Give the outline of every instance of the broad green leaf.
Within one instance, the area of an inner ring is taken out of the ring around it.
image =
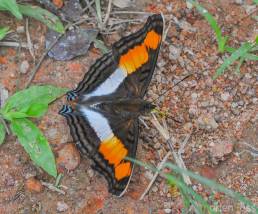
[[[0,0],[0,10],[4,11],[8,11],[13,14],[16,18],[21,20],[23,18],[21,13],[20,12],[16,2],[16,0]]]
[[[0,125],[0,146],[4,141],[6,132],[5,134],[5,128],[3,124],[1,122]]]
[[[28,110],[26,112],[27,116],[30,117],[39,117],[43,116],[46,112],[48,108],[48,105],[47,104],[35,103],[33,104],[32,104]]]
[[[258,0],[254,0],[252,1],[256,4],[258,4]]]
[[[21,119],[16,119],[11,121],[10,127],[12,131],[17,137],[20,143],[24,148],[29,155],[33,162],[40,167],[45,170],[48,174],[54,176],[52,177],[57,177],[57,172],[55,163],[55,159],[51,149],[46,139],[39,129],[29,120],[25,118]]]
[[[217,69],[216,73],[213,77],[213,79],[215,79],[222,74],[223,74],[223,73],[227,67],[228,67],[237,60],[241,57],[243,57],[247,52],[251,50],[252,46],[252,44],[247,42],[245,43],[238,49],[234,52],[233,52],[231,56],[226,59],[221,66]]]
[[[7,35],[9,31],[9,27],[0,27],[0,40],[1,40]]]
[[[58,17],[48,11],[37,6],[28,5],[24,5],[18,4],[19,9],[22,14],[27,16],[32,17],[41,22],[45,24],[51,29],[52,29],[57,32],[62,33],[64,33],[65,32],[64,27],[62,23]]]
[[[214,30],[218,44],[218,47],[219,51],[223,53],[225,48],[225,47],[228,37],[224,37],[223,38],[222,33],[216,21],[213,17],[208,11],[195,1],[193,0],[186,0],[189,2],[196,7],[196,8],[200,14],[204,16],[204,17],[209,23],[213,30]]]
[[[68,89],[54,87],[54,86],[47,85],[45,86],[32,86],[29,88],[18,92],[11,96],[6,102],[2,111],[4,117],[6,113],[7,113],[11,111],[21,112],[25,112],[33,105],[38,104],[43,105],[47,105],[54,101],[57,98],[61,96],[68,91],[66,90]]]
[[[27,114],[22,112],[8,112],[4,114],[3,113],[4,118],[9,121],[12,121],[14,119],[23,118],[27,117]]]

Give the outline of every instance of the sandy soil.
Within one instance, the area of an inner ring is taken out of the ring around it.
[[[258,205],[258,167],[257,162],[249,152],[244,152],[247,148],[246,143],[258,149],[258,119],[257,114],[258,98],[257,75],[258,67],[257,63],[251,61],[243,63],[240,75],[236,74],[234,65],[214,82],[211,77],[227,55],[218,53],[215,36],[208,23],[194,10],[189,10],[184,1],[172,0],[162,0],[157,3],[145,0],[138,3],[137,11],[161,11],[166,15],[173,15],[183,24],[180,28],[172,22],[161,50],[155,72],[146,99],[151,100],[157,98],[159,94],[188,73],[194,73],[192,77],[170,91],[168,95],[159,99],[155,104],[162,110],[167,112],[166,120],[172,137],[178,148],[185,137],[191,132],[191,137],[186,145],[183,157],[187,168],[241,193]],[[26,188],[26,184],[31,177],[35,177],[37,181],[43,182],[54,183],[54,179],[32,164],[29,158],[15,137],[8,136],[5,143],[0,147],[0,213],[93,213],[113,214],[154,213],[181,213],[183,205],[181,198],[175,195],[164,179],[159,177],[143,200],[138,199],[148,185],[153,173],[136,165],[134,174],[127,193],[121,198],[117,198],[108,193],[105,179],[90,168],[90,161],[85,159],[79,159],[79,153],[71,146],[72,140],[69,130],[64,118],[56,113],[66,101],[63,97],[51,105],[47,114],[40,120],[35,121],[48,139],[57,158],[59,171],[65,173],[61,183],[64,187],[65,195],[52,191],[45,187],[37,193]],[[257,22],[251,17],[256,14],[248,14],[252,8],[252,1],[235,1],[231,0],[221,1],[210,0],[201,2],[216,18],[224,34],[229,36],[229,44],[237,48],[242,42],[252,40],[257,36]],[[75,58],[74,60],[63,62],[47,58],[43,62],[32,84],[50,84],[61,87],[74,88],[94,60],[101,56],[101,52],[93,46],[87,55]],[[23,88],[30,75],[30,71],[33,67],[33,59],[27,49],[0,47],[0,83],[11,95],[17,90]],[[147,121],[149,129],[141,125],[141,130],[137,154],[137,159],[157,166],[169,149],[156,129]],[[30,20],[29,29],[37,60],[43,54],[45,37],[46,27],[35,20]],[[219,193],[214,194],[222,213],[248,213],[245,207]],[[102,36],[108,46],[115,41],[124,35],[139,29],[142,25],[131,24],[122,26],[127,30],[120,29],[115,34]],[[0,13],[0,25],[9,25],[14,32],[19,26],[25,26],[25,21],[18,21],[10,18],[8,14]],[[198,183],[194,183],[194,189],[206,198],[210,197],[211,193]],[[29,63],[29,70],[24,74],[20,72],[20,66],[25,60]],[[25,32],[16,33],[18,40],[26,41]],[[67,170],[66,164],[76,167],[72,170]],[[129,17],[146,19],[145,15]]]

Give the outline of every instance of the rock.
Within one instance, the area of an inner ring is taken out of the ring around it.
[[[87,172],[90,178],[92,178],[94,175],[94,170],[90,169],[88,170],[87,171]]]
[[[189,112],[188,110],[190,117],[193,117],[197,115],[198,113],[198,107],[195,105],[190,105]]]
[[[153,186],[152,188],[152,192],[156,193],[158,191],[158,187],[157,186]]]
[[[172,60],[177,60],[179,57],[182,51],[182,48],[172,45],[170,45],[169,48],[169,59]]]
[[[159,143],[155,143],[154,146],[155,149],[160,149],[161,148],[161,144],[158,142]]]
[[[31,192],[38,193],[43,191],[43,186],[40,181],[33,177],[30,177],[30,178],[26,180],[25,185],[26,189]]]
[[[112,4],[113,3],[116,7],[123,9],[128,7],[133,6],[134,1],[128,0],[113,0]]]
[[[224,101],[228,101],[230,97],[230,94],[227,92],[223,93],[221,95],[221,100]]]
[[[234,144],[226,141],[220,141],[222,142],[213,143],[213,142],[209,145],[210,147],[209,149],[210,155],[214,164],[217,164],[218,162],[219,161],[224,160],[225,156],[230,154],[231,153],[232,153],[234,146]]]
[[[1,83],[0,85],[0,107],[4,107],[3,106],[8,97],[8,92]]]
[[[16,28],[16,32],[19,34],[21,34],[25,32],[25,30],[24,26],[19,26]]]
[[[186,122],[188,123],[184,124],[183,129],[188,132],[190,132],[192,130],[193,126],[194,125],[190,122]]]
[[[163,206],[164,206],[165,209],[170,209],[172,207],[172,203],[170,202],[164,202]]]
[[[172,209],[164,209],[164,212],[167,214],[168,214],[172,213]]]
[[[195,100],[193,101],[197,100],[198,96],[198,94],[196,93],[192,93],[191,96],[192,100]]]
[[[244,0],[235,0],[235,3],[241,5],[244,3]]]
[[[205,177],[209,179],[215,179],[216,177],[216,173],[215,169],[208,166],[203,166],[201,169],[200,174],[204,177]]]
[[[20,69],[20,73],[25,74],[28,72],[30,66],[29,65],[28,61],[26,60],[25,60],[21,62]]]
[[[144,178],[145,176],[148,180],[152,180],[153,176],[153,173],[151,171],[147,170],[144,174]]]
[[[5,179],[4,178],[5,182],[5,185],[8,186],[14,186],[15,184],[15,180],[12,176],[7,173],[7,174],[4,175]]]
[[[64,202],[57,202],[57,211],[59,212],[63,212],[67,210],[68,210],[69,206]]]
[[[204,114],[199,117],[198,116],[197,123],[197,124],[199,128],[207,131],[215,131],[213,130],[217,129],[218,125],[213,116],[211,115],[204,115]]]
[[[232,108],[234,108],[238,107],[238,102],[232,102],[231,105]]]
[[[255,3],[254,5],[244,5],[244,7],[246,11],[247,15],[249,15],[255,11],[257,7]]]
[[[62,146],[62,148],[57,151],[58,156],[56,161],[57,163],[58,170],[59,172],[63,172],[65,169],[69,171],[72,170],[73,170],[79,165],[80,161],[80,155],[78,151],[72,143],[68,143],[70,144],[64,144],[64,146]]]

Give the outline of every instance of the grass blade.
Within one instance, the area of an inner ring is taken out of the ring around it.
[[[19,9],[21,13],[27,16],[32,17],[37,20],[45,24],[51,29],[52,29],[57,32],[62,33],[64,33],[64,27],[62,23],[58,17],[48,11],[37,6],[25,5],[18,4]]]
[[[225,47],[228,37],[224,37],[223,38],[222,33],[217,23],[217,22],[209,12],[199,4],[196,1],[192,0],[186,0],[189,2],[194,6],[195,6],[199,13],[204,16],[204,17],[208,22],[214,31],[215,33],[218,44],[218,48],[221,53],[223,53],[225,51]]]
[[[4,126],[1,122],[0,124],[0,145],[4,142],[6,131]]]
[[[9,32],[9,27],[1,27],[0,30],[0,40],[2,40]]]
[[[98,21],[99,21],[99,25],[102,26],[102,20],[101,7],[100,0],[95,0],[96,9]]]
[[[245,43],[238,49],[231,54],[231,56],[226,59],[221,66],[217,69],[216,73],[213,77],[213,79],[215,79],[219,76],[224,73],[225,69],[241,57],[243,57],[247,52],[251,50],[252,46],[252,44],[247,42]]]
[[[164,165],[176,172],[182,174],[182,173],[186,174],[199,182],[217,191],[222,192],[234,199],[235,199],[242,202],[246,205],[258,212],[258,207],[255,205],[249,200],[243,196],[239,193],[233,191],[224,187],[224,186],[206,178],[187,170],[182,169],[173,164],[169,163],[167,163]]]
[[[252,60],[257,61],[258,60],[258,56],[253,54],[247,53],[246,53],[244,57],[246,61],[247,60]],[[232,53],[236,51],[237,49],[226,45],[225,50],[230,53]],[[256,51],[253,49],[253,47],[251,51]]]

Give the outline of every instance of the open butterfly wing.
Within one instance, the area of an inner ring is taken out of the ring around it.
[[[135,97],[142,98],[145,93],[153,74],[161,42],[163,29],[163,21],[161,15],[154,15],[149,17],[143,28],[135,33],[123,38],[114,44],[111,52],[104,55],[93,64],[76,89],[68,93],[68,100],[74,100],[77,96],[79,100],[75,109],[68,106],[64,106],[60,113],[66,117],[70,128],[71,133],[78,149],[93,160],[93,167],[104,175],[109,184],[109,191],[116,195],[121,196],[124,192],[129,182],[132,173],[133,167],[132,163],[123,159],[127,156],[135,158],[138,139],[138,119],[132,118],[128,118],[122,121],[119,115],[111,115],[112,119],[105,115],[101,110],[99,111],[88,106],[85,103],[90,100],[94,102],[109,98],[109,100],[120,98]],[[120,124],[118,129],[117,124]],[[120,120],[121,122],[115,123]]]
[[[93,64],[85,75],[82,81],[78,85],[76,89],[68,92],[68,100],[72,100],[76,97],[80,97],[84,95],[96,96],[111,95],[114,97],[124,97],[128,96],[139,97],[143,97],[150,82],[155,68],[158,55],[162,38],[163,28],[163,20],[160,14],[156,14],[149,17],[143,28],[136,32],[126,37],[124,37],[113,45],[112,51],[104,55]]]

